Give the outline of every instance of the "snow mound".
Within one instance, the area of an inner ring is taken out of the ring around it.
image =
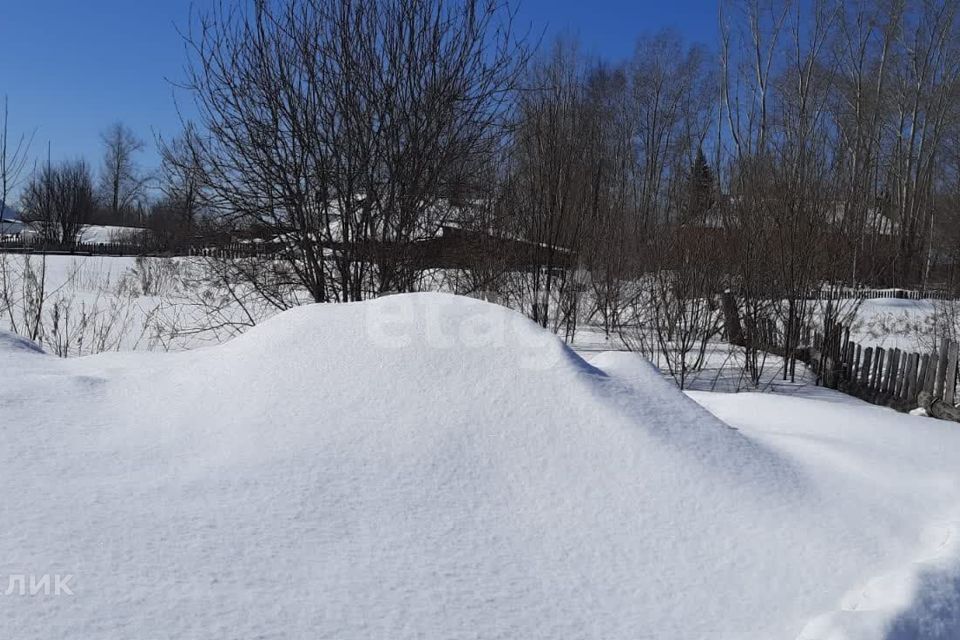
[[[0,576],[71,575],[73,595],[11,597],[0,610],[0,636],[16,638],[448,638],[796,638],[812,618],[834,608],[842,595],[909,546],[896,514],[899,504],[870,499],[850,517],[846,499],[835,504],[808,464],[762,439],[729,427],[662,380],[656,371],[633,356],[603,355],[589,365],[530,321],[501,307],[454,296],[418,293],[358,304],[302,307],[282,314],[225,345],[178,354],[113,354],[69,360],[27,353],[0,340],[0,522]],[[880,523],[879,531],[864,531],[863,511]]]
[[[42,350],[36,343],[18,335],[0,330],[0,357],[5,353],[20,352],[24,351],[40,353]]]

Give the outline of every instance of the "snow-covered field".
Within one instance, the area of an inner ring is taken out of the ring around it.
[[[198,331],[205,322],[191,322],[190,316],[206,313],[213,304],[203,309],[195,309],[203,291],[185,291],[184,276],[197,258],[159,258],[101,257],[50,255],[43,259],[37,256],[29,257],[30,269],[45,277],[44,294],[47,298],[47,316],[51,315],[53,302],[70,302],[75,310],[82,306],[89,313],[107,315],[125,323],[119,338],[110,342],[110,350],[181,350],[218,342],[233,336],[240,330]],[[840,303],[844,309],[857,307],[851,338],[865,346],[897,347],[910,351],[926,351],[937,341],[937,313],[943,314],[943,304],[930,300],[905,300],[889,298]],[[601,327],[581,321],[571,345],[577,352],[585,355],[610,350],[625,350],[624,341],[615,333],[606,336]],[[713,389],[718,369],[737,369],[737,352],[728,345],[718,342],[710,346],[704,372],[694,374],[694,387]],[[0,274],[6,273],[11,282],[7,285],[16,303],[23,297],[24,255],[0,254]],[[10,315],[3,306],[4,277],[0,277],[0,329],[11,329]],[[264,319],[277,310],[264,309],[257,319]],[[771,380],[777,375],[774,362],[769,368]],[[87,355],[92,349],[80,349],[75,355]],[[443,290],[443,278],[438,276],[435,284]],[[733,381],[720,387],[741,388]],[[113,228],[97,227],[97,233]],[[960,315],[960,306],[954,313]]]
[[[933,348],[937,341],[936,320],[938,306],[945,304],[930,300],[874,299],[862,301],[857,313],[858,319],[851,334],[851,339],[865,346],[883,347],[885,349],[899,348],[909,352],[923,352]]]
[[[681,393],[648,364],[629,353],[594,353],[589,363],[518,314],[487,303],[438,294],[417,294],[352,305],[306,306],[281,314],[223,345],[176,353],[112,353],[73,359],[55,358],[8,334],[0,334],[0,590],[14,577],[70,576],[70,594],[0,594],[0,638],[421,638],[892,639],[960,638],[960,429],[949,423],[907,416],[818,389],[801,395]]]
[[[255,313],[258,321],[277,311],[250,307],[245,311],[236,308],[231,297],[202,279],[201,258],[148,258],[53,255],[45,256],[0,253],[0,328],[28,336],[36,335],[36,341],[49,351],[64,356],[79,356],[108,351],[177,351],[221,342],[237,334],[249,324],[248,313]]]
[[[80,244],[101,244],[131,242],[135,241],[144,234],[150,233],[148,229],[142,227],[99,225],[82,225],[76,239]],[[37,237],[37,231],[30,225],[14,218],[4,218],[4,224],[0,225],[0,232],[7,234],[16,234],[23,238],[33,238]]]
[[[0,328],[30,336],[36,333],[38,342],[59,355],[84,355],[100,351],[148,349],[158,347],[152,321],[168,290],[162,290],[143,273],[143,267],[159,267],[170,262],[151,258],[138,261],[134,258],[112,257],[81,257],[61,255],[42,256],[34,255],[0,254]],[[36,332],[31,329],[38,325],[42,328]]]
[[[84,225],[81,229],[78,240],[82,243],[89,244],[101,244],[121,242],[129,242],[137,240],[139,236],[150,232],[147,229],[140,227],[112,226],[104,225]]]

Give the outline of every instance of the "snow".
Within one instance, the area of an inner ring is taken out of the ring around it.
[[[718,394],[691,392],[692,397],[751,439],[795,461],[811,473],[816,496],[838,510],[852,526],[844,524],[861,552],[876,554],[876,561],[829,609],[810,619],[798,639],[952,639],[960,637],[960,502],[957,459],[960,452],[960,424],[908,416],[821,389],[817,398],[787,397],[771,394]],[[816,527],[829,526],[829,522],[816,521]],[[835,557],[837,563],[847,562],[847,557]]]
[[[126,242],[135,241],[140,235],[149,233],[148,229],[140,227],[117,226],[107,225],[84,225],[81,229],[78,237],[78,241],[85,244],[106,244],[118,242]]]
[[[77,242],[84,244],[105,244],[136,241],[140,235],[151,233],[148,229],[140,227],[105,225],[83,225],[77,236]],[[29,225],[9,215],[14,213],[8,209],[8,214],[0,217],[0,234],[14,235],[18,234],[35,235],[37,231]]]
[[[0,254],[0,271],[7,274],[0,281],[0,298],[12,300],[12,308],[0,307],[0,330],[27,327],[36,312],[26,301],[40,295],[38,291],[25,289],[24,283],[42,280],[44,302],[41,318],[44,330],[39,337],[44,346],[61,355],[83,355],[99,350],[160,348],[156,338],[157,310],[175,293],[169,289],[144,291],[144,269],[154,265],[154,272],[176,266],[173,262],[155,258],[103,257],[86,257],[63,255],[44,256],[12,254]],[[61,342],[59,351],[52,343]],[[174,282],[172,276],[164,282]]]
[[[885,349],[899,348],[911,352],[925,352],[937,342],[932,336],[935,332],[937,304],[934,300],[912,300],[883,298],[865,300],[861,302],[857,312],[858,319],[851,332],[851,339],[865,346],[881,347]]]
[[[520,315],[486,302],[439,294],[415,294],[350,305],[312,305],[285,312],[222,345],[177,353],[114,353],[58,360],[5,333],[0,348],[0,591],[10,576],[71,575],[73,595],[0,595],[0,638],[35,638],[631,638],[957,638],[960,514],[957,425],[893,413],[836,395],[786,398],[769,394],[683,394],[633,353],[602,353],[588,363]]]
[[[247,317],[238,306],[231,306],[211,318],[212,308],[223,292],[211,295],[210,287],[196,279],[201,259],[193,258],[125,257],[10,254],[0,253],[0,273],[6,271],[6,278],[0,278],[0,298],[13,301],[12,310],[0,306],[0,330],[24,329],[36,312],[25,303],[40,293],[25,289],[24,283],[42,280],[44,300],[39,341],[50,352],[71,357],[104,351],[163,350],[181,350],[221,342],[237,333],[241,327],[226,326],[225,321],[243,320]],[[251,304],[247,309],[258,320],[277,310],[271,308],[263,311]],[[204,330],[213,325],[216,330]]]

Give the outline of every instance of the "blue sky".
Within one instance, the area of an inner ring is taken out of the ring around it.
[[[209,0],[6,0],[0,16],[0,95],[9,95],[11,123],[15,131],[36,129],[33,154],[44,158],[49,140],[54,160],[84,156],[96,165],[99,155],[99,132],[112,122],[122,120],[149,143],[140,163],[149,168],[158,162],[153,142],[156,134],[173,135],[179,128],[169,79],[181,79],[184,55],[177,28],[187,24],[191,3],[196,10],[210,5]],[[614,59],[629,56],[637,36],[667,27],[676,29],[689,39],[712,44],[716,36],[716,0],[674,0],[667,2],[644,0],[519,0],[518,18],[537,32],[546,29],[547,40],[560,32],[578,35],[586,52]]]

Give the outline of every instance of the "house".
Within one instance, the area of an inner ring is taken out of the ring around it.
[[[552,247],[505,235],[461,228],[452,224],[442,225],[437,237],[416,241],[409,251],[416,262],[424,268],[474,268],[481,264],[496,264],[503,268],[524,270],[549,264],[556,268],[571,268],[577,265],[577,256],[575,252],[559,246]]]
[[[21,234],[30,229],[29,225],[20,220],[18,212],[8,207],[3,207],[0,211],[0,238],[19,237]]]

